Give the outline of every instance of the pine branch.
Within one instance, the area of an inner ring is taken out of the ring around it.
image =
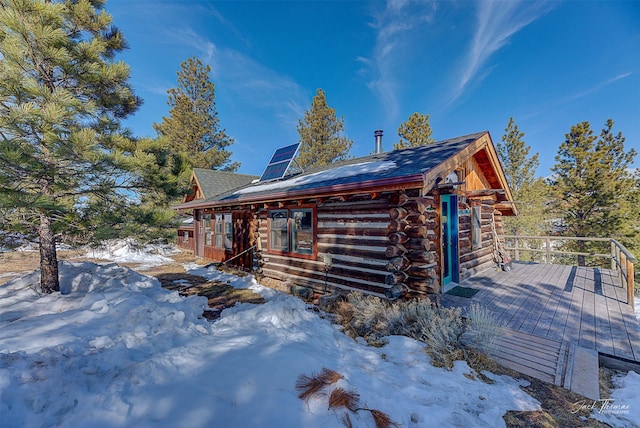
[[[304,375],[305,374],[299,376],[296,382],[296,389],[300,391],[299,398],[306,401],[312,397],[322,395],[321,391],[324,387],[333,384],[344,377],[340,374],[324,367],[319,374],[313,373],[311,377]]]
[[[346,390],[341,387],[337,387],[330,392],[329,398],[328,409],[343,408],[353,411],[355,411],[359,403],[359,395],[357,391],[351,390]]]

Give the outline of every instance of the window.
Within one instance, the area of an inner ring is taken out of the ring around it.
[[[222,214],[215,214],[214,232],[215,238],[215,242],[214,246],[218,248],[222,248],[222,221],[223,217]]]
[[[187,231],[183,231],[183,241],[184,243],[188,243],[189,239],[189,232]]]
[[[288,209],[270,211],[269,216],[269,227],[270,231],[269,240],[269,249],[281,252],[305,255],[312,255],[314,251],[315,232],[314,231],[314,210],[311,208],[300,208],[296,209]]]
[[[472,242],[472,249],[476,249],[481,247],[482,240],[481,237],[481,206],[472,206],[471,219],[471,224],[472,228],[471,232]]]
[[[228,250],[233,248],[233,233],[232,214],[230,213],[219,214],[215,214],[215,225],[214,229],[215,241],[215,247],[221,249],[223,248]]]
[[[271,211],[269,215],[270,236],[269,245],[270,249],[285,252],[289,252],[288,225],[288,210],[278,210],[276,211]]]
[[[228,213],[229,214],[224,214],[223,219],[224,243],[224,249],[233,249],[233,231],[232,214]]]
[[[313,254],[313,211],[310,209],[304,209],[302,210],[290,210],[291,226],[291,246],[293,252],[303,254]]]
[[[205,244],[205,245],[210,246],[211,246],[212,238],[211,226],[212,216],[211,214],[205,214],[204,216]]]

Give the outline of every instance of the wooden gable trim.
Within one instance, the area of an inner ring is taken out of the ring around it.
[[[190,177],[190,184],[191,192],[187,193],[183,196],[183,203],[190,202],[196,200],[204,199],[204,195],[202,191],[202,186],[201,186],[197,177],[193,170]]]
[[[470,159],[479,155],[481,161],[477,163],[489,173],[484,173],[494,188],[504,189],[504,194],[500,197],[505,201],[513,201],[513,197],[500,163],[489,133],[487,132],[464,149],[444,161],[427,172],[424,177],[423,194],[427,194],[437,187],[440,182],[443,181],[447,174],[458,168]],[[517,214],[515,205],[510,204],[510,210],[514,215]]]

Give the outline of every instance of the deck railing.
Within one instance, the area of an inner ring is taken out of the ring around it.
[[[520,253],[524,252],[532,254],[537,253],[542,253],[544,262],[549,263],[555,261],[554,255],[569,256],[579,256],[597,258],[609,259],[611,264],[611,269],[617,271],[621,280],[622,285],[626,288],[627,294],[627,301],[630,305],[634,306],[634,265],[639,261],[621,243],[614,239],[606,238],[573,237],[555,236],[527,236],[505,235],[505,249],[511,252],[515,261],[521,260]],[[554,244],[559,241],[609,242],[609,253],[579,252],[563,251],[556,248]],[[541,248],[531,248],[521,244],[531,240],[542,242]]]

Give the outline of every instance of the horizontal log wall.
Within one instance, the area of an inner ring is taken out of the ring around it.
[[[495,245],[492,222],[495,220],[496,224],[496,230],[502,229],[501,213],[494,208],[494,201],[490,199],[475,200],[469,199],[465,202],[459,200],[459,210],[468,210],[469,215],[459,215],[459,234],[460,282],[476,273],[495,266],[494,253]],[[481,217],[480,221],[481,231],[481,243],[479,247],[474,249],[472,246],[472,221],[471,217],[472,213],[472,206],[481,206]]]
[[[392,286],[386,283],[388,258],[385,252],[388,246],[389,200],[382,197],[375,200],[335,202],[331,201],[317,206],[317,222],[316,239],[317,257],[313,259],[268,253],[268,212],[262,212],[256,222],[256,233],[262,249],[258,256],[262,275],[282,282],[309,287],[319,293],[331,292],[337,289],[345,291],[363,291],[384,297]],[[324,254],[331,254],[332,267],[325,271]]]

